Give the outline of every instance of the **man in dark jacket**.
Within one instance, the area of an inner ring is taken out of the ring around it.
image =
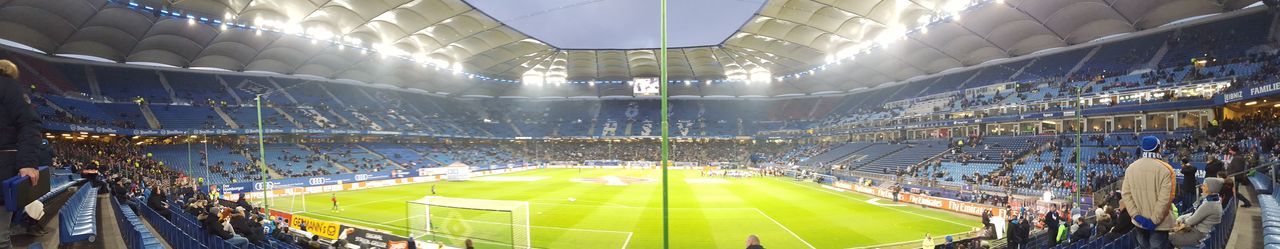
[[[299,242],[299,246],[304,249],[320,249],[325,248],[323,244],[319,242],[319,236],[317,235],[313,235],[310,240],[305,241],[301,241]]]
[[[1113,225],[1106,234],[1106,237],[1113,240],[1129,233],[1135,226],[1129,221],[1133,218],[1131,216],[1125,208],[1121,206],[1113,211],[1112,217]]]
[[[152,187],[152,193],[147,199],[147,206],[154,210],[162,216],[167,220],[171,220],[171,216],[172,212],[168,207],[168,203],[165,201],[167,197],[162,189]]]
[[[1247,170],[1246,162],[1247,156],[1242,154],[1238,154],[1238,147],[1232,146],[1229,153],[1230,156],[1230,160],[1227,164],[1227,170],[1228,174],[1236,175],[1235,178],[1236,188],[1235,195],[1241,203],[1241,207],[1247,208],[1252,206],[1252,205],[1248,198],[1239,192],[1239,185],[1247,185],[1251,182],[1247,178],[1246,174],[1242,174]]]
[[[1217,155],[1211,155],[1206,156],[1207,158],[1205,170],[1205,176],[1208,177],[1212,176],[1216,176],[1218,172],[1221,172],[1225,170],[1224,163],[1219,159]]]
[[[228,230],[222,223],[224,218],[219,218],[219,208],[215,207],[211,209],[210,214],[203,222],[205,228],[209,233],[218,237],[233,245],[237,248],[245,248],[249,243],[248,239],[233,233],[232,230]]]
[[[216,207],[211,207],[208,215],[202,220],[202,224],[206,230],[209,234],[214,235],[225,240],[230,239],[234,236],[230,231],[226,230],[222,225],[219,218],[220,208]]]
[[[1057,204],[1052,204],[1050,210],[1044,215],[1043,220],[1046,230],[1047,228],[1049,236],[1057,236],[1061,219],[1058,213],[1058,208]],[[1050,239],[1050,246],[1055,246],[1059,242],[1055,239]]]
[[[272,237],[286,244],[296,244],[296,238],[289,233],[290,229],[287,225],[283,225],[276,229],[272,233]]]
[[[242,236],[248,239],[252,244],[263,245],[267,244],[266,235],[263,228],[260,216],[252,216],[246,219],[243,219],[235,230],[239,231],[243,231]]]
[[[1084,241],[1087,241],[1091,236],[1093,232],[1093,226],[1084,220],[1086,219],[1075,218],[1077,226],[1071,235],[1070,240],[1073,243]]]
[[[39,117],[35,112],[30,98],[25,87],[17,81],[19,74],[16,65],[6,60],[0,60],[0,179],[7,179],[16,175],[30,176],[33,185],[38,181],[39,173],[37,169],[39,161],[41,135],[40,130],[42,125]],[[11,247],[9,236],[10,223],[12,219],[12,212],[0,209],[0,248],[7,248]]]
[[[1190,164],[1190,160],[1185,158],[1181,160],[1182,164],[1180,172],[1183,178],[1179,185],[1179,210],[1182,212],[1187,212],[1192,209],[1197,198],[1198,188],[1198,181],[1196,177],[1197,169]]]
[[[1009,223],[1007,227],[1007,232],[1006,236],[1009,248],[1019,249],[1022,248],[1026,248],[1029,238],[1030,226],[1029,221],[1025,219],[1026,212],[1025,207],[1019,211],[1019,213],[1009,220]]]

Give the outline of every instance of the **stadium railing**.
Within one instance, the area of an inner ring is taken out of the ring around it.
[[[197,219],[174,205],[170,205],[171,219],[166,219],[155,210],[146,205],[139,205],[138,209],[147,222],[152,225],[155,230],[159,232],[161,237],[173,248],[178,249],[230,249],[235,247],[221,238],[208,233]],[[280,241],[268,236],[268,245],[249,244],[248,249],[297,249],[301,247]]]

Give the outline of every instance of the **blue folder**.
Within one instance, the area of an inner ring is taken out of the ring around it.
[[[38,168],[40,175],[36,185],[32,186],[29,177],[17,175],[0,182],[0,196],[2,196],[6,210],[13,212],[19,212],[27,205],[50,191],[50,179],[51,175],[50,170],[43,166]]]

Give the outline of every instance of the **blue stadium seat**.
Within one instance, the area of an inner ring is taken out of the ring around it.
[[[97,203],[96,195],[97,189],[91,186],[86,185],[81,187],[66,203],[59,212],[60,240],[59,244],[66,245],[84,241],[93,242],[96,238],[98,230],[96,221]]]
[[[1273,180],[1265,174],[1260,173],[1256,173],[1249,177],[1248,177],[1250,181],[1255,189],[1259,194],[1272,194]]]
[[[118,201],[114,198],[110,198],[116,211],[116,221],[125,243],[128,248],[160,249],[165,247],[160,242],[146,227],[138,216],[133,211],[129,206],[120,205]]]

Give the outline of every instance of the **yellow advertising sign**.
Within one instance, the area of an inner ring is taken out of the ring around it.
[[[294,215],[290,221],[290,227],[296,229],[302,229],[300,225],[305,224],[306,231],[324,238],[331,239],[337,239],[341,231],[341,224],[300,216]]]

